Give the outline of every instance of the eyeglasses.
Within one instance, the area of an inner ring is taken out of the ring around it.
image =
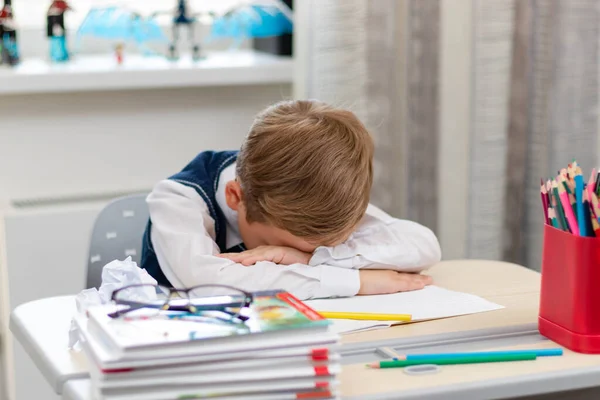
[[[234,287],[223,285],[200,285],[185,289],[170,288],[160,285],[144,284],[128,285],[116,290],[112,294],[111,299],[115,304],[129,306],[107,315],[112,318],[117,318],[128,314],[140,318],[149,318],[161,314],[161,311],[170,311],[176,313],[168,313],[169,317],[177,318],[183,316],[214,319],[230,322],[244,322],[249,318],[242,313],[253,303],[253,294]]]

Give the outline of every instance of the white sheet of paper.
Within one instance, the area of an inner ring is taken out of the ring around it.
[[[370,313],[397,314],[411,314],[413,321],[442,318],[497,310],[505,307],[471,294],[453,291],[434,286],[429,286],[421,290],[385,295],[361,296],[346,298],[325,299],[305,301],[308,305],[318,311]],[[333,320],[331,330],[337,333],[345,333],[389,327],[397,322],[391,321],[367,321],[345,320]]]

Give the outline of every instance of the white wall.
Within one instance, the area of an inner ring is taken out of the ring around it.
[[[198,152],[205,149],[233,149],[238,148],[256,112],[273,102],[290,96],[289,85],[225,87],[170,90],[163,90],[0,97],[0,200],[77,195],[99,192],[150,188],[157,180],[177,171]]]
[[[7,336],[6,332],[8,331],[7,327],[8,315],[6,315],[6,309],[3,305],[3,303],[7,297],[6,282],[7,278],[6,269],[2,267],[6,264],[4,246],[0,245],[0,400],[7,400],[8,388],[8,382],[6,374],[7,370],[6,359],[7,361]],[[4,243],[3,223],[0,223],[0,243]],[[0,211],[4,208],[1,204],[0,206]]]

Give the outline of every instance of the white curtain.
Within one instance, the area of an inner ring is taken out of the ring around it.
[[[415,2],[388,0],[369,1],[365,0],[320,0],[303,3],[307,8],[300,25],[306,41],[300,60],[305,64],[304,96],[318,99],[351,109],[366,125],[374,136],[376,144],[375,175],[372,202],[394,214],[416,219],[434,228],[437,214],[435,185],[437,177],[435,159],[437,152],[437,55],[439,8],[438,0],[422,0]],[[411,66],[406,64],[406,54],[410,54]]]
[[[376,140],[375,182],[371,200],[396,216],[417,220],[442,234],[442,248],[454,257],[508,260],[539,270],[540,264],[543,217],[539,197],[539,179],[549,177],[575,157],[587,172],[597,163],[598,146],[599,2],[592,0],[460,0],[460,6],[453,0],[311,0],[301,2],[297,32],[303,45],[296,49],[302,73],[298,78],[302,97],[316,98],[350,108],[366,123]],[[458,102],[467,101],[467,115],[450,116],[456,106],[449,88],[453,89]],[[462,152],[449,148],[453,141],[448,132],[467,144]],[[465,165],[464,173],[447,173],[455,165]],[[456,74],[466,77],[460,86],[451,81]],[[446,34],[460,39],[467,32],[466,40],[449,40]],[[461,6],[468,16],[454,12]],[[470,62],[457,58],[467,56]]]

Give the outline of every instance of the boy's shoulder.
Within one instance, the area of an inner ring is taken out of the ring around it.
[[[200,165],[206,166],[215,164],[218,166],[224,163],[230,162],[234,162],[237,158],[239,151],[235,150],[219,151],[207,150],[199,153],[191,160],[183,170],[187,169],[189,167]]]
[[[200,153],[179,172],[169,177],[168,179],[193,188],[197,191],[205,193],[210,190],[211,194],[216,189],[221,173],[228,167],[236,162],[238,151],[204,151]]]
[[[239,151],[202,151],[184,167],[182,171],[169,178],[174,179],[183,175],[195,174],[210,175],[218,175],[224,169],[235,162]]]

